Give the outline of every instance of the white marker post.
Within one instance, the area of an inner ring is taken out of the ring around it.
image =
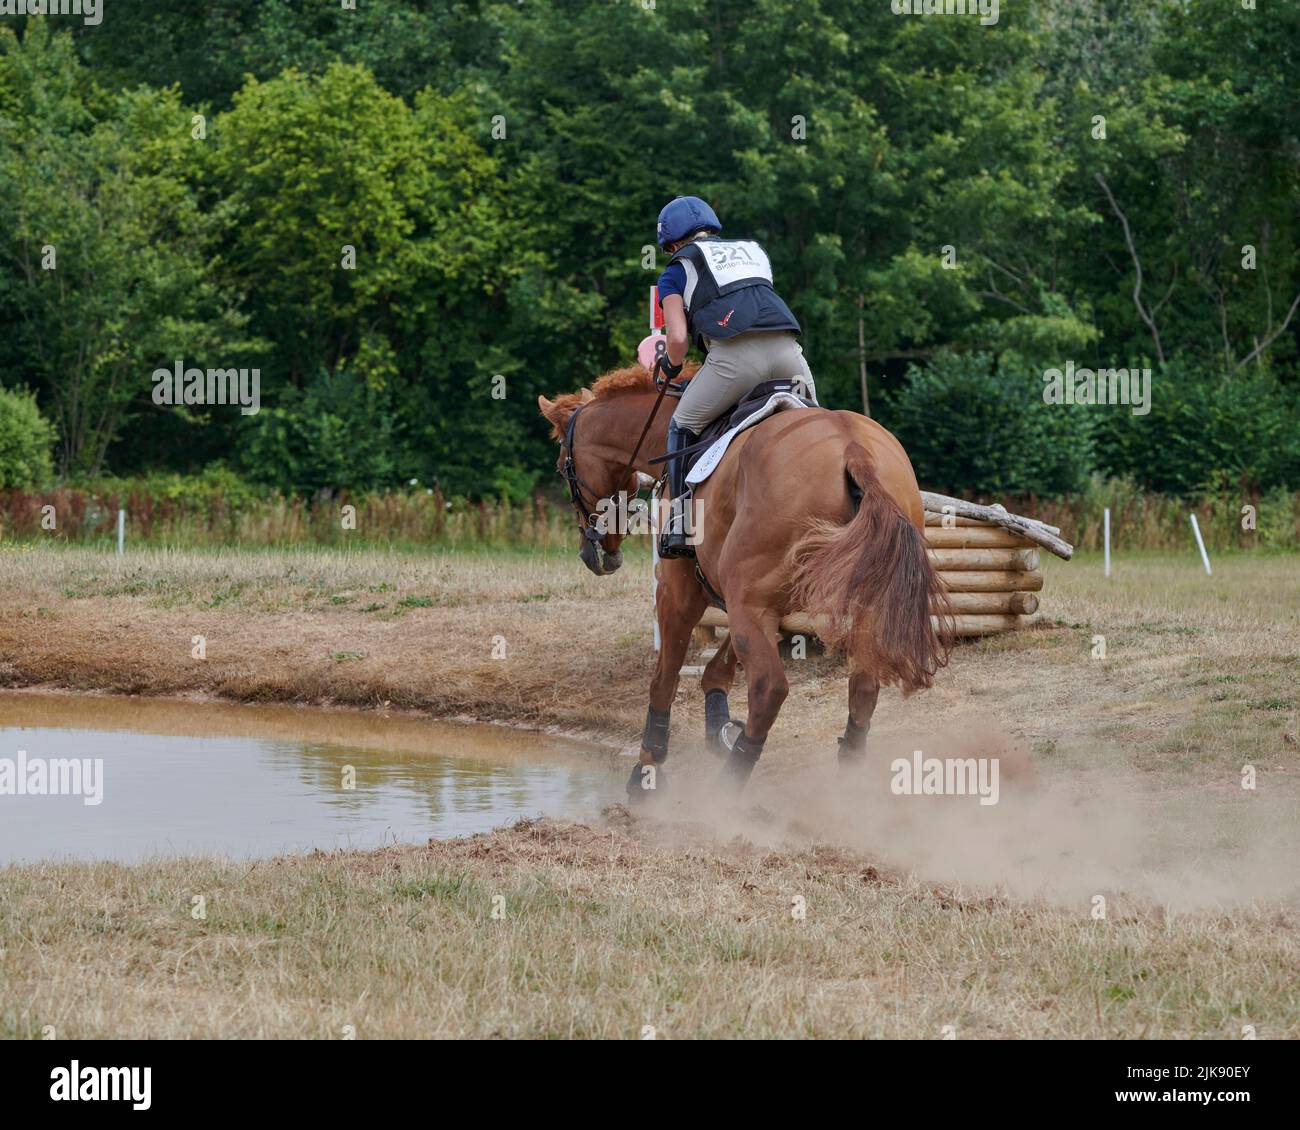
[[[659,539],[658,516],[658,484],[652,489],[650,502],[651,512],[652,566],[652,602],[654,650],[658,653],[661,647],[660,632],[657,617],[657,567],[660,560],[658,550]],[[650,286],[649,291],[649,328],[651,336],[664,334],[664,320],[658,297],[657,286]],[[643,357],[642,362],[650,369],[653,364],[653,358],[648,364]]]
[[[652,612],[654,649],[657,654],[661,646],[660,632],[657,617],[657,590],[658,586],[657,569],[660,559],[658,551],[659,537],[658,520],[658,485],[651,492],[651,504],[652,572]]]
[[[1196,515],[1193,513],[1189,515],[1191,524],[1200,553],[1207,575],[1212,576],[1212,571]]]
[[[1109,508],[1104,508],[1104,576],[1108,578],[1111,574],[1110,551],[1110,513]]]
[[[118,514],[117,537],[117,554],[120,556],[124,555],[125,519],[126,513],[124,509],[119,508]]]

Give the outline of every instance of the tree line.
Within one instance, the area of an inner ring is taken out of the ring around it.
[[[910,446],[923,481],[942,490],[1067,492],[1099,473],[1178,493],[1226,483],[1261,489],[1300,485],[1297,347],[1300,343],[1300,102],[1290,92],[1300,61],[1300,9],[1266,2],[1253,11],[1215,0],[1004,0],[996,26],[963,16],[902,16],[859,0],[528,0],[372,0],[353,11],[315,0],[236,5],[154,0],[147,5],[108,2],[97,27],[72,18],[22,17],[0,23],[0,380],[0,434],[41,435],[62,478],[224,469],[286,491],[435,486],[449,496],[523,498],[554,473],[554,453],[534,403],[629,361],[646,329],[646,294],[664,261],[649,254],[658,208],[679,192],[709,198],[730,232],[757,237],[768,248],[826,404],[869,409]],[[261,371],[261,411],[152,402],[152,372],[177,363]],[[1066,366],[1151,368],[1151,409],[1043,403],[1043,373]],[[14,423],[33,404],[53,429]]]

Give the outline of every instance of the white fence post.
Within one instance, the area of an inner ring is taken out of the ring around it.
[[[1207,575],[1212,575],[1212,571],[1196,515],[1193,513],[1189,515],[1194,534]]]
[[[1109,577],[1111,573],[1110,548],[1110,511],[1108,507],[1104,509],[1104,576]]]
[[[657,481],[651,491],[650,508],[651,512],[652,564],[652,605],[654,650],[659,653],[661,642],[657,614],[657,567],[660,560],[658,550],[659,539],[658,520],[658,508],[659,486]],[[663,322],[656,285],[649,288],[649,298],[648,321],[651,334],[662,333]]]
[[[126,513],[124,509],[119,508],[118,513],[117,536],[117,554],[121,557],[124,553],[125,521]]]
[[[657,616],[657,590],[658,586],[657,567],[660,560],[658,550],[659,541],[658,522],[658,504],[659,492],[657,482],[651,493],[650,507],[651,512],[652,564],[652,607],[654,651],[658,653],[661,646],[660,633]]]

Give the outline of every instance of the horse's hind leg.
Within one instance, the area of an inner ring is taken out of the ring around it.
[[[844,736],[839,739],[839,760],[842,767],[860,765],[865,759],[867,737],[879,694],[879,685],[871,675],[861,671],[854,671],[849,680],[849,715]]]
[[[734,607],[730,613],[731,637],[736,655],[744,666],[748,693],[747,720],[742,731],[732,722],[723,738],[730,751],[724,775],[738,791],[746,784],[761,753],[767,736],[788,693],[789,686],[777,645],[778,615],[770,609],[759,611]]]
[[[650,701],[642,737],[639,764],[633,768],[627,784],[628,797],[635,800],[647,799],[652,792],[663,787],[665,779],[662,766],[667,757],[670,715],[680,676],[680,670],[688,649],[692,633],[708,603],[702,589],[684,560],[660,562],[660,580],[656,600],[656,614],[660,632],[660,648],[650,689]]]
[[[737,663],[736,653],[729,633],[718,647],[716,653],[705,666],[701,683],[705,698],[705,736],[708,747],[715,752],[726,752],[719,737],[723,725],[730,720],[728,694],[734,682]]]

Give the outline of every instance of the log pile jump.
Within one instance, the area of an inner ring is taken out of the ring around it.
[[[1040,547],[1068,561],[1074,548],[1060,537],[1060,529],[997,507],[984,506],[924,491],[926,552],[950,595],[954,636],[968,638],[1019,630],[1032,626],[1041,617],[1039,594],[1043,587],[1039,553]],[[816,618],[794,612],[781,620],[781,631],[788,635],[817,635]],[[703,628],[726,628],[726,613],[710,607],[700,622]]]

